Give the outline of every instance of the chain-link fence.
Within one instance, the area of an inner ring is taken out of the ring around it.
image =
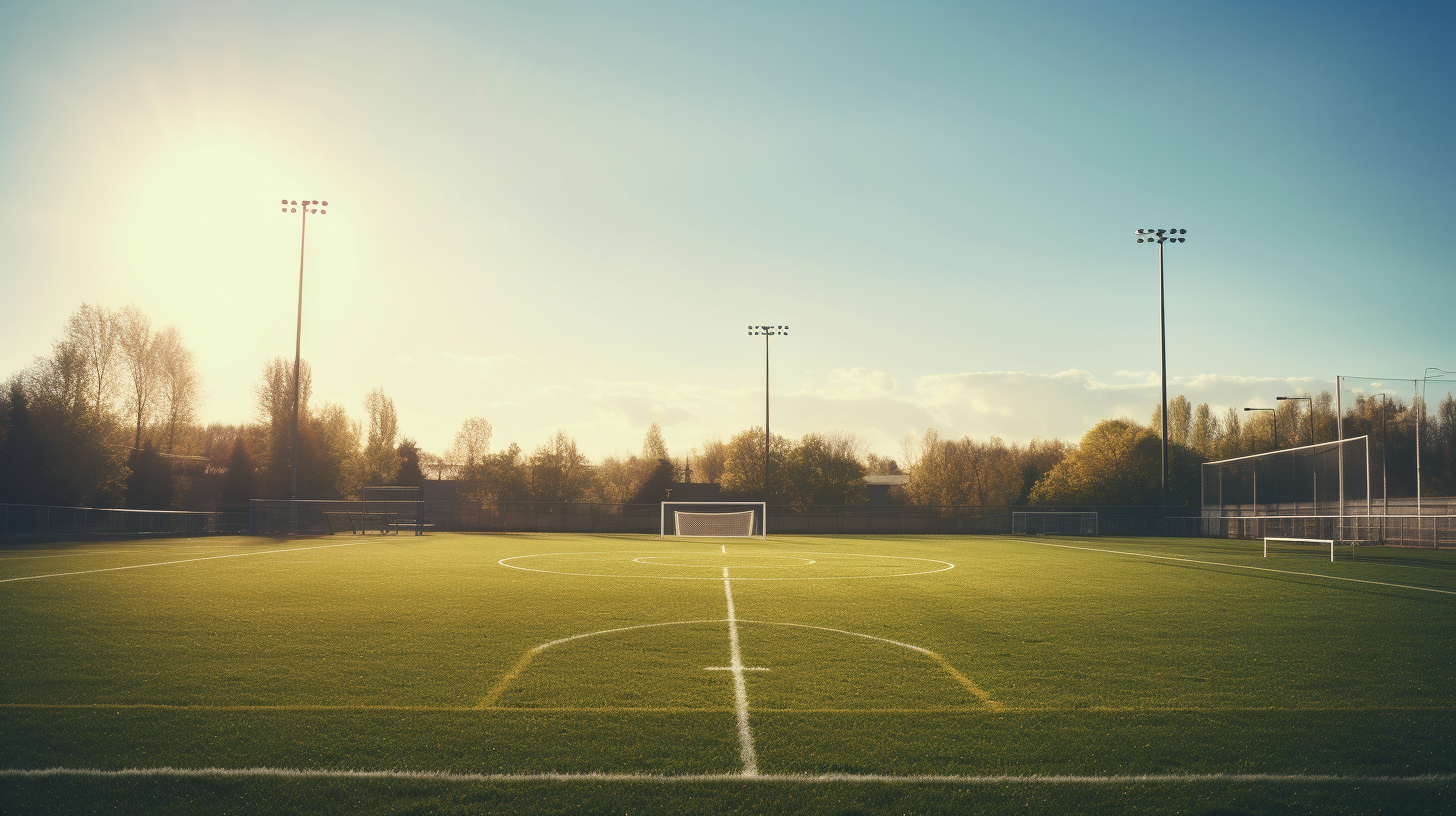
[[[243,513],[178,511],[7,504],[0,504],[0,539],[38,538],[83,538],[105,536],[183,536],[221,534],[239,534],[247,531],[247,515]]]

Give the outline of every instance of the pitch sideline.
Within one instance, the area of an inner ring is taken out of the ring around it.
[[[724,782],[792,784],[864,783],[1015,785],[1065,785],[1229,783],[1442,785],[1456,782],[1456,773],[1407,776],[1377,775],[1227,773],[1088,775],[1060,774],[1055,775],[857,774],[760,774],[752,777],[741,774],[568,773],[504,774],[409,770],[349,770],[259,767],[249,768],[178,768],[168,767],[113,769],[51,767],[35,769],[0,769],[0,778],[88,777],[93,778],[258,778],[382,780],[403,780],[481,783],[584,782],[662,783],[666,784]]]

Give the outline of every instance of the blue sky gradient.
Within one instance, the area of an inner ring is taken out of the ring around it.
[[[1278,392],[1330,387],[1336,374],[1418,378],[1426,366],[1456,367],[1452,234],[1456,16],[1451,4],[829,3],[234,4],[222,9],[178,3],[0,4],[0,289],[12,307],[0,328],[0,369],[11,374],[45,351],[78,303],[136,304],[183,331],[206,376],[205,419],[236,422],[253,416],[252,387],[265,358],[292,353],[298,226],[274,209],[282,196],[329,198],[330,215],[310,225],[304,348],[316,371],[315,393],[360,415],[364,391],[382,386],[398,403],[403,431],[438,452],[468,415],[491,419],[498,441],[533,446],[559,427],[574,433],[592,456],[637,448],[648,421],[661,420],[673,453],[762,421],[762,345],[744,327],[765,321],[794,327],[774,350],[775,431],[856,431],[887,455],[905,433],[1074,437],[1106,415],[1146,417],[1157,395],[1157,250],[1133,243],[1136,227],[1187,227],[1190,241],[1168,250],[1168,349],[1172,391],[1219,405],[1270,404]]]

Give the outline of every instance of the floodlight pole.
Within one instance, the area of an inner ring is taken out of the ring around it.
[[[787,336],[789,327],[781,325],[777,326],[767,325],[749,325],[749,336],[761,335],[765,337],[765,401],[763,491],[766,512],[767,503],[770,499],[770,448],[771,444],[770,421],[770,410],[769,397],[770,393],[769,374],[770,370],[769,341],[770,336]]]
[[[300,263],[296,328],[295,361],[292,374],[292,429],[290,483],[290,498],[297,499],[299,447],[300,385],[301,349],[301,328],[306,228],[307,217],[310,213],[317,214],[326,214],[326,210],[317,207],[327,207],[328,201],[307,200],[291,201],[286,199],[282,201],[284,213],[301,212]]]
[[[1164,257],[1163,243],[1168,242],[1184,242],[1187,238],[1177,237],[1186,234],[1186,229],[1140,229],[1135,231],[1137,243],[1157,243],[1159,247],[1160,346],[1161,350],[1161,449],[1161,502],[1166,512],[1168,504],[1168,425],[1165,304]]]

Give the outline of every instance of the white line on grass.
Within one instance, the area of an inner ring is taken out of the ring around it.
[[[476,710],[536,710],[531,708],[499,707],[499,702],[512,683],[521,676],[539,654],[552,647],[592,637],[656,628],[726,623],[728,619],[706,619],[702,620],[664,622],[627,626],[574,635],[541,644],[526,651],[497,681],[475,707]],[[1000,712],[1008,710],[958,670],[942,655],[926,648],[882,637],[840,629],[805,624],[735,619],[734,624],[787,627],[830,632],[864,639],[907,649],[927,656],[982,704],[989,712]],[[15,707],[9,704],[0,704],[0,708]],[[1030,710],[1064,710],[1060,709],[1025,709]]]
[[[734,683],[735,703],[741,759],[743,763],[742,776],[753,777],[758,775],[756,756],[749,720],[747,691],[741,655],[735,608],[732,593],[728,567],[723,567],[723,578],[727,607],[730,647],[730,667]]]
[[[793,551],[785,555],[824,555],[851,558],[874,558],[907,561],[921,561],[941,565],[937,568],[915,572],[868,575],[837,575],[777,578],[753,577],[735,579],[741,581],[788,581],[862,579],[877,579],[915,576],[947,571],[956,567],[953,563],[937,559],[903,556],[892,556],[861,553],[844,553],[805,551]],[[502,558],[496,563],[508,568],[546,574],[600,578],[634,578],[659,580],[717,581],[717,577],[639,574],[635,575],[571,572],[520,566],[509,562],[523,559],[570,555],[578,556],[604,554],[624,555],[645,552],[640,550],[622,551],[588,551],[541,553]],[[684,553],[702,555],[701,551],[669,551],[655,555],[679,554]]]
[[[1456,782],[1456,774],[1445,773],[1409,776],[1375,775],[1231,773],[1087,775],[1061,774],[1057,775],[855,774],[836,773],[814,774],[766,774],[749,776],[740,774],[564,773],[482,773],[412,770],[349,770],[273,768],[174,768],[170,767],[109,769],[51,767],[34,769],[0,769],[0,777],[17,778],[74,777],[111,778],[145,777],[158,778],[312,778],[366,780],[408,780],[480,783],[580,782],[669,783],[740,782],[801,784],[834,783],[999,784],[1035,785],[1090,784],[1282,783],[1295,784],[1448,784]]]
[[[1253,566],[1232,564],[1185,558],[1096,548],[1018,539],[1000,539],[1045,546],[1112,554],[1117,554],[1154,559],[1167,560],[1240,569],[1259,571],[1343,581],[1430,592],[1452,595],[1456,595],[1456,590],[1450,590],[1370,580]]]
[[[351,546],[366,542],[361,541],[336,544],[265,551],[229,554],[125,566],[59,573],[27,576],[0,579],[0,583],[69,576],[179,564],[210,560],[233,558],[311,550],[338,547]]]

